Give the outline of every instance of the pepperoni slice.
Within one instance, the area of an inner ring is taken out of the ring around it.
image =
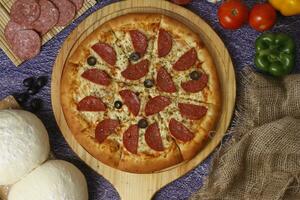
[[[149,68],[149,64],[150,64],[149,60],[146,59],[141,61],[140,62],[135,64],[131,64],[123,71],[121,73],[124,78],[131,80],[137,80],[145,76],[148,72]]]
[[[170,34],[166,31],[164,29],[160,29],[158,37],[158,57],[164,57],[168,55],[171,50],[172,46],[172,38]]]
[[[178,71],[183,71],[188,69],[192,67],[195,63],[197,59],[197,54],[195,49],[193,48],[191,49],[181,56],[173,66],[174,69]]]
[[[59,11],[59,18],[57,23],[56,26],[64,26],[71,22],[71,21],[75,16],[76,12],[76,8],[74,4],[71,1],[67,0],[51,0],[52,3],[56,6]]]
[[[11,20],[6,24],[4,31],[4,35],[9,44],[12,44],[14,37],[17,32],[21,30],[30,29],[33,27],[29,26],[30,27],[22,25],[21,25]]]
[[[137,116],[139,112],[140,108],[140,101],[138,97],[133,91],[129,90],[123,90],[119,92],[119,93],[121,97],[124,102],[124,103],[128,108],[131,113],[135,116]]]
[[[149,147],[153,149],[154,150],[159,151],[163,151],[164,149],[160,133],[159,127],[157,123],[152,123],[147,129],[145,133],[145,140]]]
[[[173,93],[176,92],[176,87],[174,83],[170,74],[162,67],[158,70],[157,75],[157,81],[156,79],[158,89],[165,92],[169,93]]]
[[[80,111],[90,111],[94,112],[99,111],[104,111],[106,110],[106,106],[105,105],[100,98],[93,96],[88,96],[84,98],[77,104],[77,110]]]
[[[76,7],[76,11],[78,11],[82,8],[84,1],[85,0],[70,0],[75,6]]]
[[[99,122],[97,126],[96,125],[95,136],[96,140],[101,143],[111,134],[115,131],[115,129],[119,127],[119,125],[120,125],[118,120],[110,119],[104,119],[103,121]]]
[[[134,154],[137,154],[138,144],[139,134],[139,130],[137,125],[132,125],[124,132],[123,137],[123,143],[126,149],[130,152]]]
[[[103,43],[98,43],[94,45],[93,44],[92,48],[104,61],[111,65],[115,65],[116,63],[116,53],[114,49],[109,44]]]
[[[182,83],[181,82],[181,87],[187,92],[194,93],[198,92],[202,90],[207,86],[208,80],[208,76],[206,74],[202,74],[199,80],[190,80],[186,82]]]
[[[193,139],[194,138],[194,134],[185,126],[180,122],[172,118],[169,122],[169,128],[171,135],[173,135],[175,138],[184,142],[187,142]]]
[[[14,1],[10,11],[10,16],[13,21],[21,25],[29,26],[30,25],[36,20],[37,20],[40,15],[41,10],[40,9],[40,5],[38,4],[38,0],[16,0],[18,1]]]
[[[85,71],[82,75],[82,77],[94,83],[102,85],[107,86],[111,83],[111,79],[108,74],[104,71],[99,69],[93,68],[94,69],[89,69]]]
[[[171,100],[169,98],[162,96],[157,96],[155,97],[150,99],[147,103],[145,107],[145,112],[147,116],[155,114],[163,110],[168,106],[171,104]]]
[[[51,1],[47,0],[39,0],[39,4],[41,9],[41,13],[39,17],[36,21],[33,22],[33,28],[42,35],[46,33],[55,26],[58,21],[59,16],[59,12],[58,10]]]
[[[203,106],[191,104],[181,103],[178,104],[178,105],[180,112],[182,116],[188,118],[186,119],[194,120],[198,120],[202,118],[207,112],[207,108]]]
[[[40,52],[41,44],[41,39],[39,35],[39,34],[32,30],[20,30],[16,32],[10,44],[13,51],[20,59],[24,60],[28,60],[36,56]]]
[[[130,35],[132,42],[133,46],[136,52],[140,54],[142,56],[144,55],[147,49],[148,45],[147,38],[144,34],[137,30],[132,30],[130,31]]]

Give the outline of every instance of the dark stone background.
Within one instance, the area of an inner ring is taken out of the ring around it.
[[[93,12],[111,3],[116,2],[116,0],[102,0],[95,6],[78,19],[59,34],[43,46],[40,55],[33,59],[24,63],[18,69],[0,49],[0,99],[8,95],[18,92],[24,91],[22,84],[23,79],[32,76],[48,75],[50,78],[51,74],[53,65],[58,52],[63,42],[72,30],[85,18]],[[69,161],[76,165],[86,176],[88,183],[90,200],[114,200],[119,199],[118,194],[112,185],[82,162],[67,145],[55,121],[51,107],[50,90],[50,79],[48,84],[36,97],[44,99],[44,106],[42,110],[37,113],[44,123],[49,133],[52,151],[57,158]],[[225,30],[221,28],[218,22],[216,13],[218,5],[209,3],[204,0],[194,0],[187,8],[196,13],[209,23],[222,39],[230,52],[237,74],[244,66],[253,66],[254,42],[259,33],[251,29],[247,25],[238,30],[234,31]],[[163,188],[156,194],[155,199],[158,200],[187,199],[192,193],[201,187],[204,177],[207,176],[211,158],[208,158],[195,169],[184,176]],[[290,34],[297,41],[297,67],[293,72],[299,72],[300,68],[300,58],[299,54],[300,40],[300,16],[288,17],[284,17],[278,14],[278,20],[271,32],[285,32]],[[258,1],[250,0],[246,2],[249,7]]]

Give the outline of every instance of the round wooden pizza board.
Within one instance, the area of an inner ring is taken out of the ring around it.
[[[51,92],[53,109],[58,124],[67,142],[83,161],[113,184],[116,188],[123,200],[148,200],[152,198],[156,191],[176,179],[182,176],[194,168],[200,163],[218,146],[224,135],[230,123],[235,105],[236,89],[235,74],[231,59],[227,50],[222,41],[210,26],[202,20],[199,16],[184,8],[171,3],[167,1],[157,0],[128,0],[112,4],[97,11],[82,22],[65,41],[57,57],[52,74]],[[68,57],[77,47],[83,39],[91,33],[97,27],[107,21],[118,16],[133,12],[146,13],[161,13],[177,19],[188,26],[200,36],[208,48],[213,58],[216,65],[221,85],[222,99],[222,111],[220,119],[216,127],[216,132],[209,142],[199,154],[192,160],[162,171],[150,174],[136,174],[124,172],[105,165],[93,157],[77,142],[70,131],[61,108],[60,95],[60,85],[62,72],[65,62]]]

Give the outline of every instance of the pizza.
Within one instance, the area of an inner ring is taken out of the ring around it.
[[[191,159],[200,151],[208,140],[209,135],[214,129],[219,117],[221,105],[221,95],[217,72],[211,56],[199,36],[183,24],[172,18],[161,14],[149,14],[135,13],[121,16],[104,23],[84,39],[68,58],[63,71],[61,82],[61,99],[62,107],[68,126],[78,142],[94,157],[109,166],[125,171],[135,173],[149,173],[161,170]]]

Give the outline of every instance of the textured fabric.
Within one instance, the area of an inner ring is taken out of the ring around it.
[[[191,200],[199,199],[204,200],[226,199],[230,200],[243,199],[269,200],[290,199],[300,199],[300,119],[296,119],[300,116],[300,75],[292,75],[288,76],[283,79],[276,79],[260,75],[252,72],[247,69],[241,81],[245,86],[240,92],[238,102],[239,112],[239,116],[236,127],[233,130],[232,140],[221,150],[214,160],[211,172],[207,179],[204,187],[191,198]]]
[[[52,68],[56,57],[63,42],[73,29],[83,20],[92,13],[118,0],[100,0],[95,6],[57,35],[43,46],[39,55],[35,58],[22,64],[19,68],[16,68],[6,55],[0,50],[0,100],[8,95],[25,90],[22,84],[23,79],[32,76],[46,75],[51,76]],[[71,162],[75,165],[85,174],[88,184],[90,200],[120,200],[119,195],[113,186],[103,177],[92,170],[83,162],[78,157],[70,148],[64,139],[55,121],[51,106],[50,85],[50,79],[48,83],[35,97],[43,99],[44,105],[41,111],[37,113],[45,125],[49,133],[51,148],[55,156],[59,159],[63,159]],[[255,39],[260,33],[252,29],[246,25],[235,31],[225,30],[220,26],[217,17],[217,11],[219,4],[213,4],[203,0],[193,0],[186,8],[194,12],[207,22],[214,29],[224,42],[232,58],[236,71],[240,71],[244,66],[253,64],[254,48],[254,43]],[[201,187],[203,179],[208,173],[211,159],[210,157],[184,176],[162,188],[154,197],[155,200],[180,200],[187,199],[190,195]],[[298,39],[300,34],[300,16],[286,17],[278,15],[277,23],[271,31],[278,32],[282,31],[290,34],[296,41],[298,47],[300,47],[300,40]],[[298,67],[293,72],[300,72],[300,56],[297,56]],[[258,0],[246,0],[245,2],[250,7]],[[297,48],[297,55],[300,55],[300,48]],[[223,142],[227,141],[229,137],[225,137]],[[236,85],[241,86],[238,80]]]

